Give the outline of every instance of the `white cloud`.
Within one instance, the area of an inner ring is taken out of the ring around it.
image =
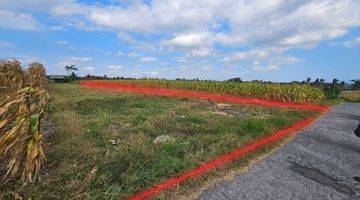
[[[213,66],[210,64],[203,64],[199,67],[199,71],[200,70],[208,72],[213,70]]]
[[[66,1],[57,1],[62,3],[53,4],[52,8],[50,10],[50,14],[55,15],[61,15],[59,16],[67,15],[80,14],[84,14],[87,12],[88,8],[87,6],[77,3],[76,3],[73,1],[68,1],[64,0]]]
[[[173,59],[177,61],[177,62],[184,63],[188,62],[188,60],[184,57],[173,57]]]
[[[56,44],[69,50],[73,51],[77,49],[77,48],[74,47],[69,44],[71,43],[65,40],[60,40],[62,41],[57,41]],[[70,60],[75,59],[76,61],[76,58],[67,58]]]
[[[352,39],[344,42],[343,45],[345,47],[351,47],[356,46],[360,44],[360,37],[356,37]]]
[[[277,57],[271,58],[269,62],[269,64],[280,65],[292,65],[297,63],[304,62],[303,59],[297,57],[289,56],[279,56]]]
[[[285,48],[273,47],[271,48],[260,48],[247,51],[236,52],[226,56],[223,59],[224,62],[230,62],[239,61],[251,58],[256,59],[262,59],[266,58],[270,56],[278,55],[282,53],[286,50]]]
[[[26,10],[33,10],[39,12],[44,12],[55,16],[57,15],[62,16],[67,15],[82,14],[86,14],[89,8],[89,7],[82,3],[79,3],[73,0],[50,0],[52,1],[46,0],[24,0],[20,1],[6,0],[0,0],[0,5],[5,9],[13,10],[17,9]]]
[[[124,32],[120,32],[117,34],[118,38],[119,38],[123,41],[124,41],[130,44],[137,44],[138,42],[136,39],[129,34]]]
[[[182,34],[178,35],[173,38],[169,40],[164,42],[164,44],[170,45],[179,48],[190,48],[197,47],[205,45],[205,41],[209,39],[209,34],[206,32],[201,32],[199,33],[194,33]]]
[[[69,57],[68,59],[69,61],[80,62],[90,61],[92,58],[90,57]]]
[[[137,58],[135,57],[140,57],[140,54],[139,54],[135,52],[130,52],[129,54],[128,52],[128,57]]]
[[[291,65],[304,61],[300,58],[291,56],[280,56],[276,57],[273,57],[267,60],[267,61],[265,66],[261,65],[262,62],[259,60],[255,60],[251,68],[253,71],[262,72],[268,72],[281,69],[280,68],[280,66],[285,65]],[[264,60],[263,62],[265,62]]]
[[[16,10],[32,10],[43,12],[62,20],[65,24],[89,30],[101,27],[112,30],[117,31],[120,38],[131,43],[137,42],[130,33],[135,32],[150,34],[163,33],[174,36],[167,42],[178,47],[211,46],[215,43],[227,45],[237,45],[262,44],[298,47],[315,45],[319,42],[339,37],[345,34],[350,27],[360,25],[360,0],[323,0],[291,1],[281,0],[273,1],[253,0],[249,1],[227,0],[202,1],[182,0],[154,0],[149,3],[136,1],[123,6],[116,4],[96,4],[90,5],[72,0],[56,0],[52,1],[40,0],[28,0],[22,1],[0,0],[4,12],[12,12]],[[17,13],[17,18],[30,18],[34,20],[30,15]],[[27,26],[16,26],[26,29],[32,29],[31,23],[22,23]],[[226,29],[220,29],[226,22]]]
[[[127,42],[134,52],[129,52],[128,57],[140,57],[151,51],[153,55],[166,53],[179,50],[189,57],[217,56],[221,55],[226,64],[235,64],[244,60],[255,61],[257,60],[267,65],[254,65],[253,69],[257,71],[271,71],[286,65],[294,64],[303,61],[296,58],[283,55],[289,50],[296,48],[311,48],[321,42],[344,36],[353,27],[360,26],[360,0],[313,0],[299,1],[277,0],[272,1],[254,0],[222,0],[204,1],[182,0],[154,0],[149,2],[139,1],[130,1],[124,5],[111,1],[107,4],[103,3],[83,3],[73,0],[26,0],[22,1],[0,0],[0,27],[9,29],[36,30],[41,26],[31,13],[41,12],[49,15],[55,22],[56,26],[51,26],[49,30],[60,30],[72,27],[83,30],[95,30],[114,31],[120,40]],[[359,37],[342,43],[346,48],[359,44]],[[142,61],[155,61],[153,57],[142,57]],[[70,58],[65,61],[74,62],[87,62]],[[184,59],[178,59],[179,62],[188,61]],[[116,55],[123,55],[122,51]],[[226,53],[221,51],[226,48]]]
[[[49,29],[53,31],[65,31],[66,29],[64,27],[60,26],[50,26]]]
[[[180,71],[183,72],[187,72],[191,70],[191,67],[190,67],[186,65],[181,65],[179,68]]]
[[[113,71],[118,71],[122,69],[123,67],[120,65],[111,65],[107,67],[108,70]]]
[[[267,72],[272,71],[280,69],[279,68],[278,66],[273,64],[269,64],[266,66],[261,66],[259,61],[254,61],[252,68],[252,70],[259,72]]]
[[[139,68],[133,68],[133,72],[132,75],[138,77],[144,78],[148,78],[152,77],[150,78],[157,77],[159,74],[159,72],[155,70],[150,71],[146,71],[142,70]]]
[[[119,38],[133,44],[138,43],[130,33],[135,32],[150,34],[166,33],[163,35],[173,35],[171,39],[161,38],[169,45],[180,48],[211,47],[216,43],[233,46],[264,45],[292,47],[310,47],[322,41],[332,39],[344,35],[351,26],[360,26],[360,0],[323,0],[291,1],[281,0],[273,1],[253,0],[249,1],[227,0],[202,1],[182,0],[154,0],[149,3],[137,1],[121,6],[117,4],[96,4],[90,5],[71,0],[56,0],[52,1],[40,0],[35,1],[31,0],[22,1],[0,0],[3,9],[7,10],[7,18],[21,18],[14,21],[36,21],[28,14],[15,13],[14,10],[33,10],[47,13],[62,20],[65,24],[86,30],[97,29],[101,27],[118,32]],[[21,26],[16,23],[9,23],[5,26],[13,25],[18,28],[29,29],[35,28],[34,23],[20,23]],[[227,29],[221,29],[225,22]],[[4,23],[8,20],[0,20]],[[200,54],[204,52],[194,52]]]
[[[167,0],[155,0],[148,4],[137,2],[126,7],[114,6],[93,6],[90,12],[89,19],[96,24],[124,32],[134,31],[144,33],[173,33],[174,37],[168,41],[169,45],[183,48],[212,45],[214,42],[229,45],[245,45],[249,43],[255,43],[286,46],[309,46],[314,45],[321,41],[339,37],[346,33],[347,29],[352,26],[360,25],[359,1],[353,0],[336,1],[328,0],[300,1],[288,1],[282,0],[265,2],[261,0],[243,1],[228,0],[218,1],[200,1],[182,0],[177,1]],[[220,26],[225,20],[229,27],[229,31],[214,32],[209,24],[217,24],[215,28]]]
[[[69,42],[64,40],[60,41],[58,41],[57,44],[60,45],[65,45],[69,44]]]
[[[147,57],[143,57],[142,56],[141,61],[148,62],[153,62],[159,60],[157,58],[149,56],[145,56]]]
[[[21,56],[20,56],[16,58],[18,60],[25,66],[33,62],[37,62],[42,63],[46,66],[46,63],[42,62],[43,59],[42,59],[38,57],[31,56],[25,55]]]
[[[198,57],[209,56],[213,54],[213,50],[209,48],[200,48],[202,49],[189,50],[189,51],[186,55],[189,57]]]
[[[57,67],[62,68],[68,65],[81,65],[85,62],[87,62],[93,59],[90,57],[68,57],[66,58],[55,65]]]
[[[40,26],[37,20],[29,14],[13,12],[4,10],[0,10],[0,28],[10,29],[23,30],[37,30],[41,27]]]
[[[118,56],[122,56],[126,55],[126,54],[122,52],[118,52],[117,55]]]
[[[330,39],[342,36],[346,33],[346,29],[331,29],[329,30],[322,30],[310,32],[299,33],[283,39],[280,42],[281,45],[288,46],[304,46],[304,47],[308,46],[312,46],[323,40]]]
[[[148,74],[151,76],[157,76],[159,73],[156,71],[150,71]]]
[[[92,72],[96,69],[93,67],[82,67],[81,70],[87,72]]]
[[[133,31],[145,33],[149,33],[169,31],[193,30],[197,30],[201,28],[206,28],[205,22],[212,19],[211,4],[187,0],[182,1],[162,0],[154,0],[149,5],[144,3],[133,3],[127,7],[115,6],[93,6],[89,15],[90,20],[99,25],[121,31]]]
[[[0,41],[0,48],[10,47],[14,45],[13,44],[8,42],[2,41]]]

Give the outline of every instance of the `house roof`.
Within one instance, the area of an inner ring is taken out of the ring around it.
[[[49,75],[49,77],[48,75],[49,79],[65,79],[66,76],[64,75]]]

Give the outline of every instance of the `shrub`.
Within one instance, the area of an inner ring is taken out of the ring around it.
[[[341,90],[339,86],[335,84],[331,84],[327,86],[324,89],[324,93],[326,98],[329,99],[335,99],[339,97]]]

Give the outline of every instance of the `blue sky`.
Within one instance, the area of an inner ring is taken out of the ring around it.
[[[7,59],[17,58],[25,65],[33,61],[39,61],[44,63],[49,74],[65,74],[64,66],[74,64],[79,68],[79,75],[91,74],[113,76],[175,78],[226,79],[234,77],[240,77],[245,80],[260,80],[283,81],[302,80],[307,77],[331,79],[349,80],[360,77],[360,0],[306,0],[294,1],[276,0],[272,1],[252,0],[214,0],[210,1],[174,0],[156,0],[152,1],[128,0],[92,1],[58,0],[48,1],[44,0],[0,0],[0,58]]]

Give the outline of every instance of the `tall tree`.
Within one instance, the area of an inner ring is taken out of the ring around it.
[[[74,73],[78,71],[78,68],[74,65],[67,65],[69,66],[65,66],[65,69],[71,77],[77,77],[77,73]]]

